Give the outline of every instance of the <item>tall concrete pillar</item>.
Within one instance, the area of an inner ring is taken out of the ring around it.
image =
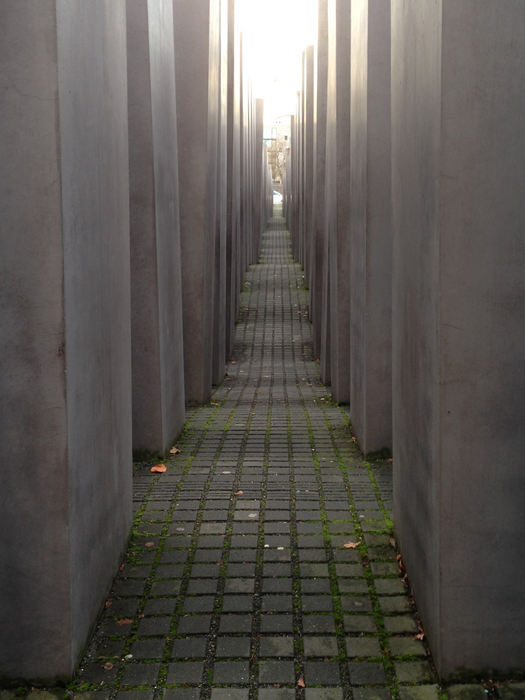
[[[124,0],[95,0],[89,3],[71,3],[66,0],[6,0],[0,4],[0,82],[0,214],[2,225],[0,332],[1,415],[0,420],[0,494],[0,677],[4,680],[53,682],[71,678],[108,594],[125,550],[131,527],[131,387],[128,154],[126,66],[126,17]]]
[[[255,231],[253,256],[251,263],[257,263],[259,256],[261,239],[263,228],[263,214],[264,210],[262,198],[263,186],[263,139],[264,117],[264,99],[257,98],[255,102],[256,109],[255,114],[255,135],[253,147],[254,149],[254,181],[255,189],[254,194],[255,198],[254,205]]]
[[[305,141],[304,146],[304,254],[305,286],[310,290],[308,296],[311,321],[311,306],[312,302],[311,277],[313,246],[313,208],[314,158],[314,45],[309,45],[306,50],[305,55],[304,134]]]
[[[331,354],[330,365],[332,394],[335,401],[341,403],[350,403],[350,376],[349,371],[350,347],[350,300],[349,296],[350,282],[349,190],[350,170],[350,56],[351,0],[329,0],[328,21],[329,50],[327,101],[326,189],[325,203],[326,213],[325,227],[329,238],[328,278],[329,290],[328,294],[329,302],[330,344]]]
[[[241,77],[240,62],[240,36],[235,19],[235,0],[229,0],[228,13],[228,148],[229,155],[227,169],[227,266],[226,289],[227,303],[226,334],[226,359],[230,358],[232,353],[235,334],[235,328],[239,307],[239,270],[240,264],[239,255],[241,231],[240,226],[241,159],[240,150],[240,81]]]
[[[178,185],[175,72],[172,0],[130,0],[126,3],[127,19],[130,196],[131,267],[133,283],[131,290],[132,319],[133,433],[133,449],[140,453],[166,453],[180,432],[185,420],[184,393],[184,377]]]
[[[350,336],[350,415],[353,431],[365,455],[392,446],[391,367],[392,263],[391,214],[391,69],[390,46],[391,20],[390,0],[353,0],[351,23],[351,113],[350,238],[351,251],[350,268],[351,331]]]
[[[228,0],[220,0],[219,37],[219,68],[218,105],[219,123],[218,140],[217,177],[216,186],[217,190],[215,240],[214,303],[214,313],[213,317],[214,331],[212,364],[213,362],[212,383],[218,385],[225,376],[226,328],[227,313],[226,292],[227,258],[227,231],[228,161],[228,12]]]
[[[325,196],[326,128],[327,92],[328,62],[328,0],[318,0],[318,36],[315,54],[314,79],[314,145],[312,223],[313,239],[311,260],[310,303],[310,313],[312,324],[314,354],[316,358],[322,358],[322,345],[323,317],[327,315],[329,309],[323,305],[323,278],[325,247],[325,233],[324,220]]]
[[[525,577],[525,472],[522,465],[525,448],[525,275],[525,173],[523,151],[525,140],[525,14],[520,0],[398,0],[392,4],[392,141],[394,265],[393,281],[394,497],[397,535],[420,615],[439,673],[445,680],[464,673],[510,673],[525,666],[523,584]]]
[[[186,402],[205,403],[211,395],[212,379],[215,254],[215,238],[217,222],[217,178],[219,151],[220,25],[220,0],[178,0],[174,4],[175,56],[177,95],[181,252],[182,274],[184,356]]]

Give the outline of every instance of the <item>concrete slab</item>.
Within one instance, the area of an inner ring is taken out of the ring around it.
[[[0,365],[2,413],[0,424],[1,493],[0,532],[0,677],[3,681],[38,680],[49,683],[70,678],[107,597],[124,552],[131,527],[131,401],[129,216],[125,4],[122,0],[81,4],[64,1],[26,2],[8,0],[0,6],[2,90],[0,154],[1,219],[3,223],[3,250],[0,262],[2,286]]]
[[[218,212],[217,176],[219,164],[219,147],[220,35],[220,0],[180,0],[174,4],[175,54],[177,97],[181,244],[185,380],[186,402],[206,403],[211,394],[213,372],[215,263],[215,242]]]
[[[350,263],[350,415],[353,431],[365,455],[392,447],[391,330],[392,302],[391,175],[391,77],[390,40],[391,21],[390,0],[354,0],[352,8],[351,49],[351,115],[350,242],[352,253]]]
[[[350,167],[350,50],[351,4],[349,0],[329,0],[328,19],[329,53],[327,98],[326,194],[326,215],[325,226],[329,240],[328,276],[330,288],[329,292],[331,369],[330,374],[333,399],[339,403],[349,403],[350,397],[350,284],[349,189]]]
[[[185,419],[179,214],[178,197],[177,136],[173,21],[173,0],[131,0],[126,3],[127,21],[130,188],[130,217],[132,294],[133,450],[140,454],[166,454],[181,431]]]
[[[523,232],[525,217],[522,145],[525,140],[525,100],[522,56],[525,50],[525,19],[522,3],[510,0],[495,4],[486,0],[446,0],[439,2],[404,0],[392,4],[394,307],[393,317],[394,435],[394,500],[397,535],[420,614],[441,677],[446,679],[465,672],[507,672],[524,667],[522,584],[525,576],[523,495],[525,484],[522,457],[525,448],[524,403],[525,329],[523,303],[525,297]]]

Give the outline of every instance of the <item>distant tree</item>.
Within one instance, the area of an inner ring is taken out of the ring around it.
[[[272,177],[275,182],[282,182],[286,164],[287,150],[288,142],[281,138],[275,138],[268,146],[268,159],[272,172]]]

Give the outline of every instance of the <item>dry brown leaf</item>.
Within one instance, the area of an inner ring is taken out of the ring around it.
[[[237,492],[236,491],[234,495],[237,496],[243,495],[243,491],[241,490]]]
[[[155,542],[146,542],[145,545],[146,549],[147,548],[155,547]]]
[[[133,620],[128,618],[124,618],[116,621],[118,626],[122,626],[132,624],[133,622]]]
[[[343,545],[345,549],[354,549],[358,547],[360,543],[356,542],[350,542]]]
[[[150,471],[153,473],[163,473],[167,471],[167,467],[163,464],[157,464],[152,467]]]
[[[420,634],[415,635],[414,639],[418,641],[423,641],[425,637],[425,635],[424,633],[420,633]]]
[[[302,688],[305,688],[305,682],[303,678],[304,677],[300,677],[297,683],[298,686]]]
[[[114,665],[112,664],[114,663],[108,662],[102,667],[106,670],[110,670],[113,669]]]
[[[170,454],[178,454],[180,453],[180,449],[179,449],[175,446],[173,446],[170,450]]]
[[[393,460],[392,458],[388,458],[386,461],[390,463],[394,462],[393,461]]]

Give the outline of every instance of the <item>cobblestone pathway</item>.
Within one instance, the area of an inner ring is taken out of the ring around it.
[[[437,698],[435,681],[423,642],[413,639],[419,630],[399,573],[391,538],[391,468],[388,462],[365,463],[351,440],[345,411],[330,403],[329,390],[321,384],[312,354],[302,270],[292,259],[289,237],[282,218],[274,218],[264,238],[260,265],[250,267],[243,296],[234,356],[225,382],[215,392],[211,404],[189,413],[186,429],[178,444],[181,453],[166,463],[166,474],[151,474],[151,465],[137,465],[134,494],[137,517],[129,552],[75,685],[77,691],[98,690],[97,699],[117,693],[119,700],[206,700],[294,700],[381,699],[400,694],[402,699]]]

